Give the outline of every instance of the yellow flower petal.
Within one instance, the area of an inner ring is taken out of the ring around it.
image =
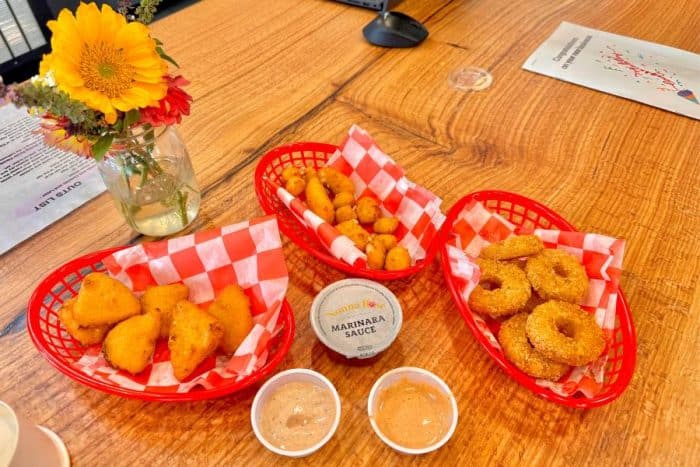
[[[115,122],[118,112],[154,105],[166,95],[167,87],[163,77],[167,73],[168,65],[157,53],[155,41],[150,37],[147,27],[137,22],[129,23],[106,3],[100,9],[93,3],[81,3],[75,15],[64,9],[55,20],[48,23],[53,34],[51,42],[52,52],[43,59],[41,65],[42,74],[51,69],[58,87],[73,98],[82,102],[89,107],[103,113],[107,122]]]
[[[39,68],[39,74],[42,76],[46,76],[46,75],[51,69],[51,54],[44,54],[40,63]]]
[[[95,3],[88,3],[90,4],[81,3],[76,11],[76,15],[75,16],[78,30],[84,43],[95,43],[100,40],[99,33],[101,19],[100,12]]]

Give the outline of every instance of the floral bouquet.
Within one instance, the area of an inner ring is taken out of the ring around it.
[[[190,223],[198,211],[200,195],[186,150],[173,125],[180,123],[183,116],[189,115],[192,98],[181,87],[190,83],[181,76],[170,74],[168,62],[177,67],[177,63],[165,53],[161,42],[151,36],[145,23],[150,21],[160,0],[142,0],[134,14],[129,14],[125,3],[116,11],[106,4],[99,9],[95,3],[81,3],[74,14],[65,8],[48,26],[52,33],[51,52],[43,57],[39,67],[39,75],[27,82],[12,86],[0,84],[0,99],[10,100],[18,106],[26,106],[31,114],[41,118],[40,129],[47,144],[97,161],[102,177],[129,224],[136,230],[149,235],[166,235],[180,230]]]

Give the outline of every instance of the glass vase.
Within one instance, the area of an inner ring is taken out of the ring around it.
[[[99,171],[106,186],[127,223],[135,230],[148,236],[165,236],[181,231],[195,219],[199,210],[201,195],[185,145],[175,127],[171,126],[155,128],[144,126],[128,130],[125,136],[115,139],[104,158],[98,163]]]

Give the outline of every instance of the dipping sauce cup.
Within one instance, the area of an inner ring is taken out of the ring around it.
[[[405,454],[418,455],[434,451],[443,446],[455,432],[458,419],[458,410],[456,400],[446,383],[436,375],[424,369],[413,367],[401,367],[387,372],[377,380],[371,390],[368,400],[368,413],[373,430],[381,440],[395,450]],[[411,446],[402,445],[396,440],[391,438],[391,433],[386,433],[380,428],[391,424],[391,420],[384,424],[392,415],[396,415],[396,422],[400,425],[396,431],[405,437],[410,436],[410,430],[432,430],[432,433],[424,433],[432,440],[424,445],[417,445],[418,436],[411,440]],[[421,413],[426,410],[435,409],[435,412]],[[389,410],[394,410],[394,413],[384,413]]]
[[[334,386],[326,377],[317,372],[307,369],[290,369],[276,375],[267,381],[256,394],[251,409],[251,422],[253,430],[260,443],[269,450],[279,455],[290,457],[305,457],[315,452],[328,442],[335,432],[340,421],[341,407],[340,399]],[[313,431],[320,429],[327,431],[317,436],[310,436]],[[319,439],[305,446],[304,438]],[[284,442],[296,448],[284,448]]]
[[[0,467],[33,467],[38,466],[67,467],[71,464],[68,453],[62,439],[52,431],[44,427],[33,424],[17,413],[7,404],[0,400]]]

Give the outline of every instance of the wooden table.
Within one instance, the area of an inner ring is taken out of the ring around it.
[[[341,424],[333,440],[304,464],[389,465],[404,463],[447,465],[515,464],[690,465],[700,461],[699,402],[700,255],[700,122],[521,70],[524,60],[563,20],[699,52],[700,15],[695,1],[581,1],[405,0],[400,9],[425,22],[431,33],[426,43],[413,50],[385,50],[365,44],[360,31],[374,13],[326,1],[300,0],[207,0],[177,13],[152,26],[192,81],[193,115],[181,124],[204,195],[201,213],[190,231],[237,221],[261,214],[253,190],[253,173],[258,157],[277,145],[300,140],[339,142],[353,122],[365,127],[414,179],[443,197],[446,209],[466,193],[490,187],[518,192],[551,206],[578,227],[628,239],[622,284],[633,311],[639,343],[637,369],[628,390],[614,404],[588,411],[567,409],[537,398],[507,377],[474,340],[450,299],[437,261],[411,281],[389,284],[404,305],[405,323],[397,342],[372,366],[346,366],[332,361],[317,342],[307,319],[311,299],[322,286],[344,277],[285,242],[291,282],[288,297],[296,313],[297,337],[281,368],[310,367],[327,375],[335,383],[344,404]],[[212,401],[180,404],[145,403],[106,395],[81,386],[54,370],[34,349],[24,327],[25,304],[33,288],[48,271],[74,257],[93,250],[143,240],[126,227],[108,196],[104,194],[3,256],[0,265],[3,292],[0,303],[0,397],[28,417],[61,433],[76,465],[259,465],[293,463],[267,452],[254,438],[248,418],[254,390]],[[372,434],[366,415],[366,398],[376,377],[401,364],[425,367],[442,376],[457,396],[461,420],[449,445],[433,454],[411,459],[396,454]],[[455,67],[469,64],[489,69],[495,78],[492,87],[477,94],[450,89],[446,77]]]

